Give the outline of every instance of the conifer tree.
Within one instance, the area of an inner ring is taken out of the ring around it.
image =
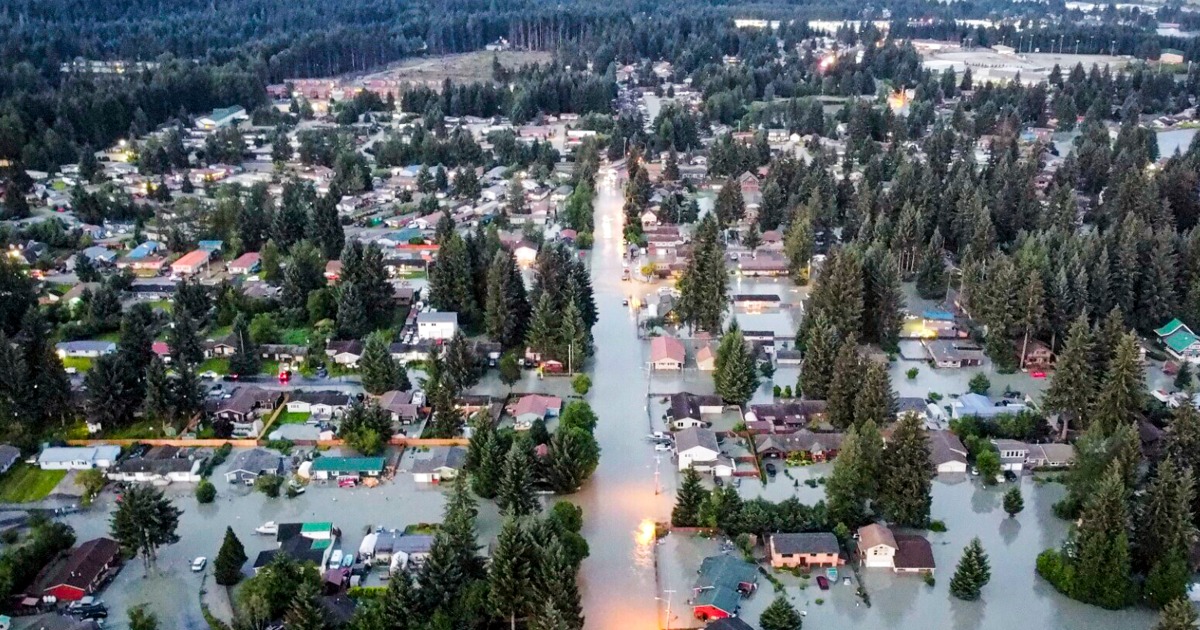
[[[546,480],[557,492],[565,494],[577,491],[595,470],[599,463],[600,449],[591,432],[579,427],[565,427],[561,425],[549,441],[549,452],[545,469]]]
[[[870,463],[865,461],[864,455],[859,445],[858,428],[851,426],[844,437],[830,475],[825,485],[827,511],[829,515],[829,522],[835,524],[840,523],[853,528],[867,519],[867,503],[871,498],[868,492],[868,480],[863,477]]]
[[[796,386],[797,394],[802,391],[805,398],[813,400],[826,400],[834,369],[834,363],[838,353],[839,344],[835,331],[824,314],[818,313],[812,316],[812,322],[808,327],[804,340],[804,352],[800,378]]]
[[[143,411],[152,418],[163,421],[173,414],[173,398],[171,384],[166,371],[166,367],[160,359],[154,358],[146,371],[145,379],[146,385],[146,394],[142,404]]]
[[[745,203],[741,187],[736,179],[730,178],[725,181],[716,198],[714,211],[721,228],[727,227],[742,220],[745,215]]]
[[[469,325],[475,322],[478,314],[471,270],[470,255],[465,241],[457,232],[453,232],[439,243],[438,259],[431,265],[429,274],[430,304],[440,311],[457,312],[461,325]]]
[[[507,349],[516,347],[524,342],[526,330],[529,324],[530,308],[524,283],[512,253],[502,249],[495,254],[487,274],[487,289],[485,303],[485,329],[489,337]]]
[[[362,384],[367,393],[374,395],[381,395],[389,391],[396,390],[406,391],[412,388],[404,367],[393,358],[390,348],[390,338],[387,331],[376,331],[367,337],[359,364],[362,376]]]
[[[559,337],[558,315],[554,308],[553,299],[549,292],[543,292],[540,297],[534,310],[525,340],[526,345],[534,352],[542,355],[543,359],[558,357],[561,341]]]
[[[1192,521],[1191,509],[1194,498],[1194,481],[1190,470],[1179,468],[1172,459],[1166,458],[1158,466],[1155,475],[1140,498],[1135,525],[1135,566],[1147,573],[1146,596],[1154,605],[1161,606],[1178,597],[1186,596],[1190,575],[1186,560],[1195,531]]]
[[[583,362],[593,353],[593,346],[590,328],[584,320],[582,312],[573,298],[569,298],[566,305],[561,314],[561,325],[559,329],[558,337],[561,341],[562,347],[560,359],[565,361],[570,372],[578,371]]]
[[[1130,332],[1121,337],[1098,392],[1092,414],[1092,421],[1096,423],[1104,434],[1109,435],[1120,425],[1132,423],[1142,409],[1143,394],[1145,390],[1143,369],[1140,363],[1137,337]]]
[[[307,238],[316,245],[327,260],[335,260],[342,251],[345,244],[345,234],[338,213],[337,205],[340,200],[331,193],[317,200],[312,206],[311,217],[307,226]]]
[[[512,629],[516,630],[516,620],[533,612],[536,603],[532,586],[536,571],[534,564],[535,553],[534,544],[527,530],[514,514],[508,514],[503,522],[491,560],[488,575],[489,603],[498,616],[509,620]]]
[[[762,245],[762,236],[759,230],[758,223],[751,223],[746,232],[741,239],[743,244],[752,254]]]
[[[1154,630],[1196,630],[1199,626],[1197,625],[1198,615],[1194,604],[1186,598],[1177,598],[1164,606],[1159,621]]]
[[[452,388],[457,391],[465,391],[479,382],[479,372],[476,357],[461,329],[459,329],[445,346],[444,357],[445,377]]]
[[[982,587],[986,585],[990,579],[990,567],[987,556],[978,537],[975,537],[965,549],[950,583],[950,592],[956,597],[963,600],[972,601],[979,598]]]
[[[742,331],[734,325],[721,339],[714,361],[714,379],[716,392],[728,404],[743,405],[749,400],[757,386],[755,361],[747,346]]]
[[[1075,537],[1074,578],[1072,597],[1088,603],[1111,609],[1121,608],[1129,603],[1132,594],[1130,546],[1128,532],[1128,497],[1120,462],[1114,462],[1108,469],[1085,508]]]
[[[809,280],[811,260],[813,255],[815,237],[812,224],[811,214],[803,208],[795,212],[785,234],[784,243],[784,249],[788,264],[789,275],[794,283],[799,286],[806,285]]]
[[[1003,498],[1003,508],[1010,518],[1024,510],[1024,501],[1019,487],[1015,486],[1006,492]]]
[[[858,350],[856,338],[852,335],[839,348],[833,367],[832,375],[826,397],[826,419],[832,426],[844,430],[855,423],[856,401],[863,392],[862,373],[862,361]]]
[[[486,499],[494,499],[497,494],[501,477],[501,469],[506,451],[489,418],[481,414],[472,424],[473,431],[468,450],[466,468],[470,475],[471,488],[476,495]]]
[[[310,581],[303,581],[295,592],[292,602],[284,617],[288,629],[301,630],[325,630],[328,626],[325,619],[323,610],[318,600],[320,593]]]
[[[229,369],[232,374],[245,375],[254,375],[258,373],[261,365],[261,361],[257,346],[250,335],[248,321],[246,315],[239,313],[234,321],[231,334],[232,342],[235,351],[229,362]]]
[[[382,630],[415,630],[414,620],[419,610],[419,597],[415,590],[412,579],[409,573],[405,571],[399,571],[391,574],[386,588],[380,600],[380,608],[386,624]]]
[[[357,283],[343,283],[338,289],[337,312],[336,322],[337,326],[336,336],[341,339],[356,340],[361,339],[369,330],[369,319],[366,305]]]
[[[584,623],[580,595],[577,584],[577,565],[569,558],[565,547],[559,538],[562,534],[557,532],[549,542],[544,544],[541,550],[538,567],[538,580],[541,599],[549,602],[555,614],[551,616],[562,620],[562,627],[572,630],[582,630]]]
[[[883,505],[883,511],[889,522],[904,527],[922,527],[928,523],[931,502],[932,466],[927,433],[922,420],[914,414],[908,414],[899,421],[887,448],[883,453],[882,483],[880,489],[880,500]]]
[[[878,361],[866,361],[866,366],[862,374],[860,390],[854,399],[854,424],[859,425],[869,420],[879,424],[886,424],[896,414],[896,400],[886,366]]]
[[[534,514],[540,510],[540,504],[534,492],[533,485],[534,464],[530,446],[522,440],[515,440],[505,457],[496,499],[498,505],[504,510],[505,514],[516,517]]]
[[[462,414],[455,404],[455,392],[449,385],[440,385],[434,389],[430,395],[432,411],[432,421],[431,432],[436,437],[448,438],[458,436],[461,431],[464,421]],[[430,391],[427,385],[426,392]]]
[[[231,527],[227,527],[221,547],[214,561],[214,578],[218,585],[231,586],[237,583],[242,577],[242,567],[247,559],[243,545],[234,533]]]
[[[677,284],[680,295],[676,309],[681,321],[695,331],[704,331],[715,334],[720,331],[727,306],[727,281],[723,249],[718,241],[719,227],[711,214],[705,217],[698,226],[693,250],[683,273]]]
[[[891,254],[880,248],[872,248],[868,253],[864,268],[864,303],[866,307],[863,314],[864,336],[869,340],[876,342],[886,351],[898,351],[899,335],[903,318],[901,312],[905,303],[900,284],[901,278],[895,259]]]
[[[785,596],[779,594],[762,613],[759,620],[759,624],[763,630],[802,630],[802,618]]]
[[[933,300],[939,300],[945,297],[947,289],[947,277],[944,258],[944,241],[939,229],[935,228],[934,232],[922,255],[917,268],[916,287],[918,294],[922,299]]]
[[[1063,348],[1059,354],[1051,380],[1050,386],[1044,397],[1044,404],[1048,411],[1058,412],[1061,425],[1061,438],[1065,439],[1070,426],[1084,421],[1091,406],[1095,384],[1093,374],[1091,333],[1085,316],[1081,315],[1071,326]]]
[[[678,165],[678,156],[673,145],[668,154],[662,173],[662,178],[667,181],[678,181],[680,178],[680,173]]]
[[[195,319],[184,309],[178,308],[172,311],[172,323],[167,332],[167,341],[172,361],[177,365],[183,363],[195,365],[204,360],[204,353],[198,333]]]
[[[695,527],[700,524],[699,515],[701,506],[705,503],[708,493],[701,484],[699,475],[693,467],[688,467],[684,473],[683,479],[677,493],[677,500],[672,512],[671,523],[677,527]]]

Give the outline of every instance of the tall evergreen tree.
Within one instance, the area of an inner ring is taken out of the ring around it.
[[[305,581],[295,590],[292,602],[284,617],[286,628],[300,630],[326,630],[328,626],[323,609],[319,601],[320,592],[312,583]]]
[[[944,258],[944,240],[939,229],[935,228],[934,232],[922,255],[917,268],[916,287],[918,294],[922,299],[933,300],[939,300],[945,297],[947,288],[947,276]]]
[[[987,556],[978,537],[975,537],[965,549],[950,583],[950,592],[959,599],[970,601],[976,600],[980,597],[981,590],[990,580],[990,567]]]
[[[561,314],[561,324],[558,336],[562,344],[559,358],[565,360],[569,371],[573,372],[578,370],[587,357],[591,356],[593,352],[593,346],[590,328],[584,320],[583,315],[573,298],[569,298],[566,305]]]
[[[885,351],[898,351],[899,335],[903,318],[901,312],[904,305],[904,297],[901,291],[900,280],[900,272],[893,256],[881,248],[872,248],[868,253],[864,268],[864,303],[866,307],[863,314],[864,322],[864,334],[868,340],[878,343]]]
[[[802,618],[785,596],[779,594],[762,613],[759,620],[759,624],[763,630],[802,630]]]
[[[1065,439],[1070,426],[1084,421],[1091,407],[1095,385],[1093,374],[1091,333],[1085,316],[1082,315],[1072,324],[1063,348],[1059,354],[1049,388],[1044,397],[1044,404],[1047,410],[1058,413],[1061,426],[1061,438]]]
[[[551,358],[559,356],[562,345],[559,337],[558,316],[554,309],[553,299],[548,292],[543,292],[535,307],[525,340],[528,347],[545,358]]]
[[[757,387],[755,360],[746,344],[743,333],[735,325],[722,338],[717,350],[714,363],[715,371],[713,376],[717,393],[728,404],[742,405],[748,401]]]
[[[921,527],[928,523],[931,503],[932,465],[927,434],[922,420],[914,414],[908,414],[900,420],[883,455],[882,483],[880,489],[880,500],[883,506],[883,511],[889,522],[900,526]]]
[[[841,523],[849,527],[854,527],[867,520],[868,506],[870,499],[870,480],[865,477],[873,463],[865,460],[864,454],[860,446],[857,427],[851,426],[843,439],[831,473],[825,486],[826,498],[826,506],[830,523],[835,524]]]
[[[195,319],[188,313],[187,309],[179,308],[172,311],[172,325],[168,330],[167,341],[172,361],[177,365],[183,363],[195,365],[203,361],[204,353],[199,336]]]
[[[491,560],[488,579],[490,607],[502,618],[508,619],[513,630],[518,618],[524,618],[535,610],[536,602],[532,585],[536,572],[534,543],[522,523],[515,515],[510,514],[504,519]]]
[[[700,525],[699,515],[701,507],[706,501],[708,493],[701,484],[699,474],[691,466],[685,470],[681,484],[676,494],[676,503],[673,509],[671,519],[672,525],[679,527],[695,527]]]
[[[530,307],[524,282],[512,253],[507,251],[497,251],[487,272],[487,289],[485,305],[485,329],[489,337],[507,349],[517,347],[525,340],[525,333],[529,325]]]
[[[887,367],[877,361],[868,360],[862,374],[861,387],[860,391],[854,399],[854,424],[859,425],[869,420],[878,424],[886,424],[896,414],[896,399],[892,387]]]
[[[1185,563],[1195,532],[1191,510],[1194,497],[1194,480],[1190,470],[1180,468],[1168,457],[1158,465],[1156,472],[1139,501],[1135,531],[1134,566],[1156,577],[1153,591],[1147,587],[1147,597],[1160,607],[1176,597],[1185,596],[1190,577]],[[1174,569],[1181,561],[1184,568],[1180,571]],[[1177,575],[1183,579],[1170,579]]]
[[[788,263],[789,275],[794,283],[801,286],[806,285],[809,280],[811,260],[813,255],[815,238],[811,215],[803,209],[795,213],[785,233],[784,250]]]
[[[234,585],[242,579],[242,567],[247,559],[243,545],[234,533],[231,527],[227,527],[222,544],[214,561],[214,578],[218,585],[229,586]]]
[[[826,420],[836,428],[845,429],[855,423],[856,402],[862,393],[863,380],[862,360],[858,350],[856,338],[852,335],[841,344],[834,362],[832,375],[826,397],[827,404],[826,413]]]
[[[1010,518],[1024,510],[1024,502],[1019,486],[1014,486],[1005,493],[1003,499],[1002,503],[1004,511],[1008,514]]]
[[[1197,625],[1198,615],[1194,604],[1186,598],[1178,598],[1164,606],[1158,623],[1154,630],[1196,630],[1199,626]]]
[[[496,500],[498,505],[509,515],[516,517],[534,514],[540,510],[540,503],[534,492],[533,484],[534,464],[530,446],[521,440],[515,440],[505,457]]]
[[[390,348],[390,337],[387,331],[377,331],[367,336],[359,366],[362,373],[362,384],[367,393],[374,395],[381,395],[388,391],[395,390],[408,391],[411,387],[405,368],[393,358]]]
[[[438,260],[432,264],[429,275],[430,295],[430,303],[439,311],[457,312],[462,324],[469,325],[477,321],[478,311],[472,279],[470,257],[466,243],[456,231],[439,244]]]
[[[342,251],[345,244],[344,231],[338,213],[337,205],[340,200],[332,192],[320,198],[312,207],[310,218],[306,227],[307,238],[316,245],[326,259],[331,260],[337,259]]]
[[[1131,576],[1131,559],[1128,529],[1129,525],[1128,498],[1120,463],[1114,462],[1105,474],[1082,514],[1082,522],[1076,533],[1074,562],[1075,576],[1072,597],[1112,610],[1129,604],[1133,591]]]
[[[807,328],[804,338],[804,354],[799,381],[796,386],[797,394],[802,391],[805,398],[815,400],[826,400],[834,369],[834,363],[838,354],[839,342],[836,332],[825,315],[819,313],[812,316],[812,322]]]
[[[444,354],[445,377],[456,391],[463,391],[472,387],[479,381],[479,372],[475,354],[462,331],[458,330],[445,347]]]
[[[231,334],[231,342],[235,350],[229,362],[229,369],[232,374],[245,375],[255,375],[260,371],[261,361],[257,346],[251,338],[247,316],[243,314],[238,314],[234,321]]]
[[[343,283],[338,289],[336,329],[337,338],[351,340],[359,340],[369,332],[370,326],[367,307],[357,284],[353,283]]]
[[[1139,348],[1136,336],[1127,332],[1119,341],[1113,358],[1110,362],[1104,379],[1099,388],[1092,414],[1092,421],[1096,423],[1105,434],[1110,434],[1120,425],[1132,423],[1141,411],[1145,389],[1144,374],[1140,361]]]
[[[677,284],[680,294],[676,310],[682,323],[686,324],[694,330],[715,333],[720,331],[727,306],[727,282],[723,250],[718,241],[719,227],[709,214],[698,226],[693,250],[683,274]]]
[[[736,179],[727,179],[722,186],[715,201],[715,214],[721,228],[725,228],[742,220],[745,215],[745,203],[741,187]]]
[[[473,430],[467,453],[466,468],[470,476],[472,492],[485,499],[494,499],[497,495],[502,474],[502,468],[507,450],[503,442],[496,432],[490,419],[484,415],[480,415],[472,424]]]

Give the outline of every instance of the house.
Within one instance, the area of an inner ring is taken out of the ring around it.
[[[170,266],[173,275],[182,276],[189,276],[197,274],[207,267],[212,255],[211,251],[204,249],[196,249],[181,257]]]
[[[967,449],[953,432],[946,430],[928,431],[930,443],[931,460],[936,472],[940,474],[963,473],[967,472]]]
[[[715,370],[715,354],[711,346],[705,344],[698,349],[696,353],[696,360],[698,369],[702,371],[706,371],[710,372]]]
[[[466,450],[456,446],[436,446],[430,448],[428,452],[414,460],[412,468],[414,481],[420,483],[435,483],[456,478],[464,466],[466,458]]]
[[[722,454],[719,447],[716,435],[712,430],[705,428],[690,428],[679,431],[675,434],[675,440],[678,463],[678,470],[683,471],[690,467],[694,468],[699,472],[712,472],[718,476],[731,476],[735,468],[732,460]]]
[[[1162,64],[1182,64],[1184,61],[1184,52],[1178,49],[1165,48],[1160,51],[1159,62]]]
[[[781,299],[779,295],[771,294],[736,294],[732,296],[732,301],[735,308],[740,308],[750,312],[761,312],[765,310],[771,310],[779,307],[781,303]]]
[[[208,115],[198,118],[196,121],[197,128],[210,131],[231,125],[249,118],[244,108],[240,106],[235,105],[230,107],[215,109]]]
[[[119,544],[112,539],[101,537],[84,542],[71,550],[65,557],[45,567],[37,582],[43,596],[52,596],[61,601],[77,601],[95,592],[103,584],[110,574],[119,568],[121,553]]]
[[[1030,450],[1028,445],[1016,440],[998,439],[992,441],[999,454],[1001,465],[1001,470],[1017,473],[1022,472]]]
[[[868,568],[890,568],[897,573],[933,573],[936,567],[930,544],[926,539],[918,535],[899,534],[879,524],[871,524],[858,529],[858,551],[861,564]]]
[[[822,462],[835,458],[844,438],[843,433],[817,433],[804,429],[792,433],[755,435],[755,443],[759,455],[765,458],[786,458],[793,455],[798,455],[813,462]]]
[[[986,396],[974,393],[968,393],[961,396],[958,400],[951,403],[952,417],[956,419],[967,417],[976,417],[982,420],[992,420],[999,416],[1004,415],[1016,414],[1027,410],[1028,408],[1024,403],[1007,399],[994,403]]]
[[[313,478],[320,480],[337,479],[359,479],[363,477],[378,477],[382,475],[386,460],[382,457],[339,457],[323,456],[314,459],[310,470]]]
[[[1032,371],[1043,371],[1051,368],[1054,361],[1055,356],[1049,345],[1031,338],[1027,344],[1021,344],[1020,340],[1016,341],[1019,352],[1022,345],[1026,348],[1022,362],[1025,369]]]
[[[116,343],[111,341],[78,340],[57,343],[55,347],[60,358],[96,358],[113,353],[116,349]]]
[[[1194,363],[1200,363],[1200,340],[1189,327],[1178,319],[1174,319],[1154,332],[1169,354],[1176,359],[1181,361],[1185,360]]]
[[[269,564],[276,554],[283,553],[300,562],[311,562],[320,567],[327,567],[340,532],[329,522],[318,522],[314,523],[279,523],[276,538],[278,549],[260,552],[252,566],[256,571]]]
[[[754,630],[753,626],[750,625],[738,618],[734,617],[728,617],[714,621],[706,626],[706,630]]]
[[[816,532],[814,533],[781,533],[771,534],[768,539],[768,548],[771,566],[775,568],[816,567],[835,567],[845,563],[840,554],[840,547],[836,536],[827,532]]]
[[[936,339],[922,341],[935,368],[957,368],[982,365],[984,354],[982,348],[970,341],[949,339]]]
[[[812,422],[820,421],[824,417],[827,405],[824,400],[808,400],[803,399],[772,404],[750,405],[750,411],[746,415],[746,422],[762,421],[770,422],[778,433],[792,432],[808,426]]]
[[[234,389],[229,398],[224,398],[206,403],[209,411],[216,419],[228,421],[237,424],[248,424],[253,422],[260,411],[270,411],[281,405],[283,397],[281,393],[251,386],[244,386]]]
[[[694,617],[701,620],[720,619],[737,616],[741,597],[753,594],[757,587],[758,569],[755,565],[730,554],[706,557],[702,562],[692,589],[691,599]]]
[[[434,536],[422,534],[406,534],[398,530],[379,529],[366,535],[359,548],[358,554],[360,558],[372,560],[372,564],[387,564],[389,568],[388,573],[393,575],[397,572],[419,569],[423,565],[431,553]]]
[[[674,337],[661,336],[652,338],[651,345],[651,356],[650,360],[652,369],[659,370],[678,370],[682,369],[685,361],[686,351],[681,341]]]
[[[423,312],[417,315],[417,333],[419,339],[438,341],[451,339],[458,330],[458,317],[456,312]]]
[[[261,268],[261,258],[259,253],[255,252],[250,252],[244,254],[227,264],[227,270],[230,275],[246,275],[255,273]]]
[[[361,341],[355,340],[337,340],[328,342],[326,349],[326,355],[336,364],[353,368],[357,366],[358,362],[361,358],[363,350],[363,345]]]
[[[282,475],[284,471],[284,458],[278,454],[259,448],[238,451],[231,459],[225,477],[228,483],[241,483],[245,485],[253,485],[260,475]]]
[[[20,460],[21,455],[21,451],[17,448],[11,445],[5,444],[0,444],[0,474],[3,474],[10,470],[14,464]]]
[[[668,417],[673,428],[680,429],[695,427],[704,427],[710,424],[702,418],[707,414],[720,414],[724,409],[724,402],[719,396],[711,395],[698,395],[685,392],[673,394],[670,398],[670,407],[668,411]]]
[[[393,421],[402,424],[410,424],[420,419],[420,407],[412,402],[413,397],[412,392],[393,390],[384,393],[377,401],[381,409],[389,413]]]
[[[557,417],[561,411],[563,403],[559,397],[529,394],[521,397],[507,412],[514,417],[514,428],[521,430],[527,430],[532,427],[533,423],[538,420],[544,420],[550,417]]]
[[[289,413],[306,413],[316,416],[332,418],[344,411],[350,406],[350,394],[335,390],[327,391],[296,391],[291,394],[286,406]]]
[[[1033,468],[1064,468],[1069,466],[1075,461],[1075,450],[1073,445],[1067,444],[1050,443],[1046,444],[1027,444],[1029,451],[1026,457],[1026,463]]]
[[[155,446],[140,456],[131,457],[119,462],[109,470],[106,476],[111,480],[124,482],[151,483],[162,486],[173,482],[188,483],[198,483],[201,478],[200,472],[206,459],[202,457],[190,457],[177,446]]]
[[[46,447],[39,455],[37,460],[39,467],[43,470],[83,470],[95,468],[108,469],[115,464],[120,454],[120,447],[113,445],[101,445],[85,447]]]
[[[761,254],[753,258],[742,259],[737,263],[738,273],[743,276],[752,277],[771,277],[788,275],[789,269],[787,261],[784,257]]]

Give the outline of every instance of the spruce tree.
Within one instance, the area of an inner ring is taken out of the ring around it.
[[[901,279],[899,269],[893,256],[882,248],[873,248],[869,251],[864,267],[864,302],[866,306],[863,316],[864,335],[868,340],[876,342],[886,351],[898,351],[899,336],[903,317],[904,298],[900,285]]]
[[[166,367],[161,360],[155,358],[150,364],[146,371],[145,379],[146,385],[146,394],[141,407],[147,416],[160,421],[164,421],[172,415],[173,405],[173,398],[171,384],[166,371]]]
[[[455,403],[455,392],[451,387],[444,385],[438,385],[430,395],[432,414],[431,432],[434,437],[449,438],[458,436],[461,432],[464,421],[462,414]],[[426,392],[431,391],[426,386]]]
[[[534,462],[529,445],[519,439],[514,441],[505,457],[496,499],[497,503],[508,515],[516,517],[534,514],[540,510],[540,503],[534,492],[533,484]]]
[[[788,265],[789,274],[793,282],[799,286],[806,285],[809,280],[811,259],[813,255],[815,238],[811,215],[802,208],[795,213],[785,233],[784,250]]]
[[[261,360],[257,346],[253,341],[249,331],[249,323],[245,314],[239,313],[234,321],[231,336],[231,342],[235,350],[229,362],[229,369],[231,374],[251,376],[259,373],[261,365]]]
[[[838,339],[832,326],[823,314],[815,314],[804,338],[804,352],[799,381],[796,386],[797,396],[802,391],[805,398],[812,400],[823,400],[827,399],[830,384],[839,347]]]
[[[551,603],[557,617],[561,618],[567,629],[580,630],[585,626],[580,595],[577,584],[577,564],[569,557],[565,547],[561,540],[562,533],[556,532],[548,543],[544,543],[541,550],[538,566],[538,589],[542,599]]]
[[[309,581],[303,581],[295,592],[292,602],[284,617],[288,629],[300,630],[325,630],[328,626],[325,619],[324,612],[318,600],[320,594],[316,587]]]
[[[1092,339],[1086,316],[1082,315],[1072,323],[1063,348],[1058,357],[1049,387],[1043,399],[1047,410],[1058,413],[1061,426],[1061,438],[1065,439],[1070,426],[1084,421],[1092,404],[1095,381],[1093,377],[1092,350]]]
[[[514,514],[508,514],[504,520],[492,555],[488,573],[488,601],[493,611],[502,618],[509,620],[512,630],[516,629],[516,620],[532,613],[536,606],[533,584],[536,572],[534,543],[522,522]]]
[[[218,585],[231,586],[239,582],[242,576],[242,567],[247,559],[243,545],[234,533],[231,527],[227,527],[221,547],[214,561],[214,578]]]
[[[908,414],[899,421],[886,450],[883,454],[882,482],[880,488],[880,500],[883,505],[883,511],[888,521],[901,527],[923,527],[928,523],[931,501],[932,465],[927,434],[922,420],[914,414]]]
[[[1141,412],[1145,388],[1144,379],[1144,370],[1141,366],[1137,338],[1133,333],[1126,333],[1121,338],[1098,391],[1092,415],[1093,420],[1105,435],[1109,435],[1120,425],[1133,423]]]
[[[392,390],[400,390],[405,391],[411,388],[405,368],[394,360],[390,349],[391,341],[388,331],[376,331],[367,337],[359,364],[362,377],[362,386],[367,393],[377,396]]]
[[[757,386],[755,361],[748,348],[741,330],[734,325],[722,338],[717,351],[714,362],[715,371],[713,376],[717,393],[727,404],[740,405],[744,404],[749,400]]]
[[[1189,391],[1193,384],[1193,378],[1191,365],[1189,361],[1183,361],[1180,365],[1177,373],[1173,381],[1174,388],[1178,391]]]
[[[1186,556],[1195,534],[1191,510],[1194,497],[1194,480],[1190,470],[1181,468],[1170,458],[1166,458],[1157,465],[1155,474],[1140,497],[1135,522],[1135,568],[1144,572],[1165,561],[1175,554]],[[1172,597],[1162,596],[1159,603],[1164,603]]]
[[[466,469],[470,476],[472,490],[477,495],[486,499],[493,499],[497,496],[502,472],[502,467],[506,451],[489,418],[481,414],[473,423],[473,432],[468,449]]]
[[[753,254],[762,244],[762,236],[757,223],[751,223],[746,232],[742,238],[743,245]]]
[[[466,242],[457,232],[452,232],[449,236],[441,241],[437,260],[431,265],[429,276],[430,302],[438,311],[458,312],[460,324],[469,325],[477,320],[479,310],[477,306],[472,278],[470,256]]]
[[[826,419],[832,426],[843,430],[854,424],[856,401],[863,392],[862,373],[862,362],[855,337],[851,335],[840,347],[833,366],[832,376],[826,397]]]
[[[524,283],[512,253],[502,249],[496,253],[488,270],[485,305],[485,329],[490,339],[499,343],[506,349],[515,348],[524,342],[526,331],[529,325],[530,307]]]
[[[475,354],[460,328],[446,345],[444,351],[444,357],[445,375],[452,387],[458,391],[464,391],[478,383],[480,377]]]
[[[1128,493],[1123,479],[1124,473],[1120,462],[1114,462],[1108,469],[1083,511],[1082,521],[1075,535],[1074,578],[1071,596],[1082,601],[1110,609],[1117,609],[1128,605],[1133,591],[1129,537]]]
[[[526,345],[534,352],[542,355],[542,360],[559,357],[561,344],[559,336],[558,315],[555,311],[552,297],[549,292],[543,292],[540,297],[534,310],[525,340]]]
[[[1194,604],[1186,598],[1177,598],[1164,606],[1159,621],[1154,630],[1196,630],[1199,626],[1197,625],[1198,615]]]
[[[877,361],[868,360],[862,375],[860,390],[854,401],[854,424],[859,425],[869,420],[878,424],[887,424],[896,413],[896,398],[892,388],[887,366]]]
[[[721,228],[725,228],[742,220],[745,215],[745,203],[741,188],[737,180],[732,178],[726,180],[718,193],[715,203],[715,214]]]
[[[390,574],[388,584],[380,601],[380,607],[383,617],[388,625],[383,630],[416,630],[414,619],[419,611],[419,596],[414,587],[412,579],[407,571],[398,571]]]
[[[672,512],[671,523],[677,527],[695,527],[700,525],[699,516],[701,506],[705,503],[708,493],[701,484],[699,475],[693,467],[688,467],[684,473],[683,479],[677,492],[677,500]]]
[[[1019,486],[1014,486],[1005,493],[1003,499],[1003,508],[1010,518],[1024,510],[1024,502]]]
[[[367,307],[356,283],[342,283],[338,289],[337,312],[336,322],[337,326],[336,335],[340,339],[358,340],[368,333],[370,327]]]
[[[692,252],[685,269],[677,284],[680,295],[676,308],[680,321],[695,331],[704,331],[715,334],[720,331],[727,307],[728,291],[723,249],[718,241],[719,226],[710,213],[702,220],[697,229]]]
[[[759,620],[759,624],[763,630],[802,630],[802,618],[785,596],[781,594],[775,598],[772,602],[762,613]]]
[[[175,365],[185,363],[196,365],[204,360],[204,353],[199,336],[195,319],[184,309],[178,308],[172,311],[172,323],[167,332],[167,341],[171,358]]]
[[[965,549],[950,583],[950,592],[957,598],[968,601],[978,600],[982,587],[986,585],[990,579],[990,567],[987,556],[978,537],[975,537]]]
[[[315,244],[327,260],[337,259],[345,244],[345,237],[343,229],[338,213],[337,205],[340,199],[335,197],[331,192],[318,200],[313,206],[307,228],[307,238]]]
[[[591,356],[593,352],[593,346],[590,328],[584,320],[583,315],[573,298],[569,298],[566,305],[561,314],[561,323],[558,335],[562,347],[560,359],[565,361],[570,372],[578,371],[587,357]]]
[[[565,494],[577,491],[586,480],[592,475],[599,463],[600,449],[593,435],[587,430],[577,427],[564,427],[560,425],[549,442],[549,452],[545,468],[546,481],[559,493]]]
[[[825,484],[826,497],[825,501],[830,523],[855,527],[867,519],[867,505],[870,498],[867,489],[868,480],[864,478],[866,461],[860,448],[857,429],[851,426],[843,438],[837,457],[834,461],[833,469]]]
[[[916,289],[920,298],[928,300],[941,300],[946,296],[947,288],[947,277],[944,258],[944,241],[939,229],[935,228],[933,235],[925,248],[917,268]]]
[[[679,181],[680,175],[678,164],[678,157],[674,146],[672,145],[665,163],[662,173],[662,179],[668,181]]]

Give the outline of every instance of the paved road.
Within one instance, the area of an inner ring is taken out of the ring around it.
[[[584,508],[584,532],[592,552],[581,568],[581,584],[587,628],[640,630],[658,628],[653,561],[652,521],[665,519],[670,513],[669,498],[655,495],[653,450],[645,437],[649,427],[645,406],[648,381],[641,343],[636,339],[633,315],[621,303],[625,292],[620,281],[622,217],[620,191],[602,183],[597,200],[596,243],[591,260],[591,270],[600,319],[594,331],[596,343],[592,390],[588,398],[600,418],[596,433],[602,452],[599,468],[585,488],[572,499]]]

